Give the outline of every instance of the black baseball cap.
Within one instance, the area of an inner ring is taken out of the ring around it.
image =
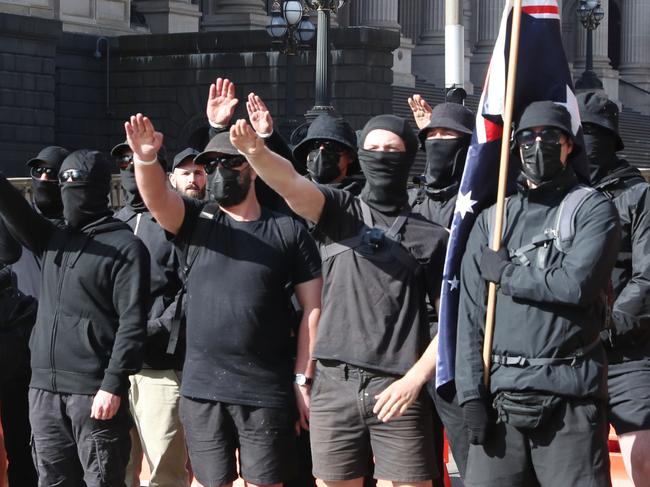
[[[185,149],[176,154],[173,161],[170,171],[174,171],[177,167],[189,159],[193,161],[196,157],[196,156],[200,154],[196,149],[192,148],[185,148]]]
[[[33,167],[38,164],[42,163],[49,167],[55,168],[58,171],[63,161],[70,153],[67,149],[59,146],[49,146],[42,149],[37,156],[27,161],[26,166]]]

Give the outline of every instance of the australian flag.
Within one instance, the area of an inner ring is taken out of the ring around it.
[[[456,331],[458,315],[460,265],[470,231],[478,214],[496,201],[503,122],[502,116],[505,105],[506,82],[513,6],[514,0],[507,0],[480,102],[476,119],[476,125],[459,190],[447,253],[443,277],[439,323],[439,339],[436,384],[438,389],[453,382],[455,373]],[[561,38],[560,12],[557,0],[522,0],[522,15],[513,120],[518,120],[523,110],[533,101],[550,100],[565,106],[572,115],[573,130],[580,141],[582,137],[577,101],[573,91],[571,76]],[[587,178],[587,163],[582,150],[583,158],[571,160],[574,168],[579,175]],[[519,167],[516,161],[511,160],[509,177],[510,189],[514,189]]]

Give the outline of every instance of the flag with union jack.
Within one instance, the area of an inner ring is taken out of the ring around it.
[[[444,269],[439,320],[439,340],[436,379],[436,386],[440,388],[453,382],[455,374],[456,328],[458,316],[460,266],[467,239],[476,217],[481,210],[493,204],[496,198],[503,121],[502,116],[505,105],[506,82],[513,7],[514,0],[507,0],[500,27],[477,112],[476,125],[469,150],[456,204]],[[560,11],[556,0],[523,0],[519,52],[514,103],[513,120],[517,121],[524,108],[534,101],[549,100],[565,106],[572,115],[572,128],[578,139],[582,138],[577,100],[574,94],[570,71],[561,39]],[[587,162],[583,156],[572,160],[573,167],[580,176],[587,177]],[[512,191],[520,167],[511,161],[509,179]]]

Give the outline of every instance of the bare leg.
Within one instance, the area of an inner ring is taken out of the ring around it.
[[[364,478],[360,477],[355,479],[350,480],[338,481],[325,481],[318,478],[316,482],[318,487],[362,487],[363,483],[363,479]]]
[[[383,480],[378,480],[377,485],[379,487],[432,487],[432,481],[430,480],[415,482],[398,482]]]
[[[627,473],[634,482],[635,487],[650,487],[650,430],[643,430],[619,435],[619,443]]]

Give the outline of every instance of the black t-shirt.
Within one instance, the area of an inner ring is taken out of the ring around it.
[[[292,403],[292,356],[290,294],[287,284],[297,285],[320,276],[320,258],[315,244],[302,224],[287,216],[262,208],[261,216],[257,221],[239,222],[216,208],[214,219],[202,212],[205,203],[184,199],[186,213],[182,227],[174,240],[175,244],[193,260],[187,283],[187,349],[181,393],[185,396],[235,404],[271,407],[286,407]]]
[[[355,251],[347,251],[323,262],[324,286],[322,308],[314,354],[316,358],[334,360],[390,374],[402,375],[415,363],[430,341],[426,301],[427,294],[433,303],[440,288],[448,235],[446,230],[415,213],[410,213],[401,233],[401,243],[421,265],[416,273],[395,258],[379,262],[366,257]],[[320,245],[326,245],[359,235],[364,225],[360,200],[348,192],[322,186],[318,187],[325,196],[324,210],[312,233]],[[371,209],[374,225],[389,229],[395,218]]]

